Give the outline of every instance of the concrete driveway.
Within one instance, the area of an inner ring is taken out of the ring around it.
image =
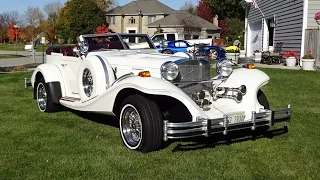
[[[22,51],[4,51],[0,50],[0,54],[15,54],[24,56],[25,57],[17,58],[12,58],[4,59],[0,59],[0,67],[8,67],[21,65],[35,63],[41,63],[46,60],[46,56],[44,53],[44,57],[42,52],[35,52],[35,57],[33,60],[32,52]]]

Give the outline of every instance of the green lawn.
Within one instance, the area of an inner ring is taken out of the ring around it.
[[[4,59],[13,58],[18,58],[23,57],[25,56],[11,54],[0,54],[0,59]]]
[[[269,99],[271,107],[275,109],[282,107],[288,103],[292,104],[292,118],[289,124],[289,132],[272,138],[263,137],[255,140],[245,139],[228,144],[222,141],[206,145],[202,143],[197,144],[192,140],[173,142],[161,151],[145,154],[129,150],[122,144],[119,131],[111,117],[103,116],[90,116],[68,111],[52,114],[40,113],[32,96],[32,88],[24,89],[24,77],[30,77],[31,73],[10,73],[0,74],[0,179],[162,179],[291,179],[318,179],[320,175],[320,113],[319,109],[320,99],[320,74],[316,72],[270,69],[262,69],[271,77],[271,81],[263,89]],[[273,129],[281,128],[281,125],[276,125]],[[206,138],[201,138],[202,142]]]
[[[25,48],[25,44],[16,44],[2,43],[4,44],[0,44],[0,50],[11,51],[25,51],[24,46]],[[45,51],[50,45],[44,45],[46,46],[41,45],[37,45],[35,48],[36,52],[42,52],[44,48]]]

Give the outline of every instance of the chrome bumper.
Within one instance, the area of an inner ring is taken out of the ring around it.
[[[258,127],[267,126],[272,126],[276,123],[280,122],[289,121],[291,116],[291,109],[289,104],[287,108],[279,110],[257,113],[254,110],[252,113],[251,120],[246,122],[229,124],[228,121],[228,117],[226,114],[223,118],[211,119],[199,119],[195,122],[175,123],[171,123],[165,120],[164,123],[164,141],[167,141],[169,139],[173,139],[188,138],[200,136],[204,136],[208,137],[213,134],[222,133],[226,136],[228,132],[233,131],[245,129],[249,129],[254,130]]]

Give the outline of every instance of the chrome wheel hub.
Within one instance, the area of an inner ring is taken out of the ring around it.
[[[91,73],[89,69],[86,68],[83,73],[83,88],[85,93],[89,98],[92,94],[93,90],[93,78]]]
[[[218,52],[215,50],[210,50],[209,53],[209,57],[210,59],[214,59],[214,60],[218,58]]]
[[[137,111],[133,106],[129,105],[127,105],[123,111],[121,118],[121,130],[124,138],[128,145],[132,147],[136,146],[140,143],[142,135],[142,128],[141,119]]]
[[[47,102],[47,93],[45,87],[43,83],[39,83],[37,89],[37,100],[38,106],[41,111],[45,111],[46,110]]]

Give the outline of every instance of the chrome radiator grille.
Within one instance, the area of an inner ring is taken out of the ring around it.
[[[179,68],[181,76],[181,82],[186,81],[202,81],[209,80],[210,78],[210,65],[179,65]]]
[[[181,75],[180,82],[182,84],[178,84],[178,87],[182,89],[185,93],[190,95],[196,93],[197,93],[201,90],[210,88],[211,83],[207,82],[208,83],[199,83],[199,81],[203,81],[210,80],[210,64],[204,64],[206,65],[201,64],[203,65],[179,65],[180,75]],[[184,82],[191,82],[189,83],[182,83]]]

